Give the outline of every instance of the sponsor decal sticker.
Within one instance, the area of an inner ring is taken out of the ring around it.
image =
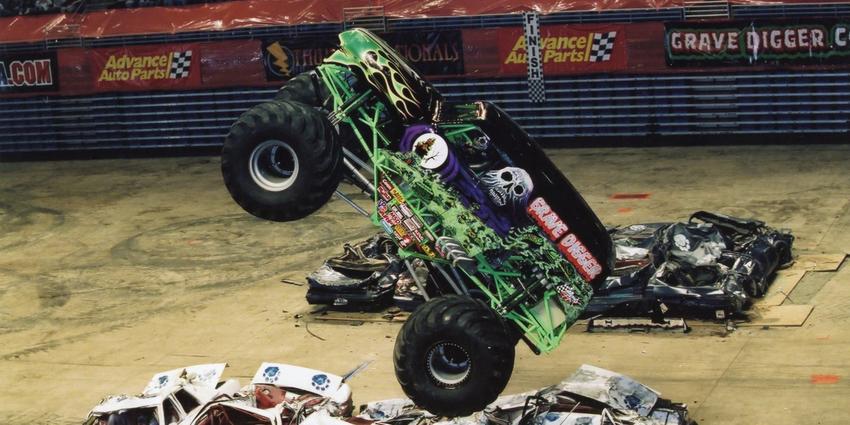
[[[330,381],[327,375],[323,374],[317,374],[312,377],[311,382],[312,386],[319,391],[325,391],[329,387]]]
[[[399,190],[388,179],[382,179],[378,186],[379,197],[377,207],[377,213],[380,219],[382,227],[396,239],[401,248],[415,247],[428,256],[435,258],[436,254],[430,244],[434,239],[430,232],[426,229],[421,221],[415,216]]]
[[[581,301],[579,297],[575,294],[574,288],[568,284],[563,284],[556,287],[556,290],[559,296],[563,301],[573,305],[580,305]]]
[[[263,375],[264,380],[268,383],[272,383],[276,382],[280,374],[280,368],[276,366],[269,366],[264,370]]]
[[[413,152],[420,157],[420,166],[430,170],[434,170],[445,164],[449,156],[449,149],[447,143],[440,135],[433,133],[424,133],[418,137],[413,143]]]

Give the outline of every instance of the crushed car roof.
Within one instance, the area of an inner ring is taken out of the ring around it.
[[[265,362],[260,366],[252,380],[252,384],[271,384],[282,387],[293,388],[311,392],[318,394],[324,397],[329,397],[333,396],[342,384],[343,378],[337,375],[318,370],[280,363],[273,363]]]
[[[107,413],[127,409],[154,407],[158,406],[174,390],[178,388],[185,388],[195,393],[213,391],[227,363],[216,363],[190,366],[157,373],[150,380],[140,395],[119,395],[107,397],[92,409],[91,413]]]

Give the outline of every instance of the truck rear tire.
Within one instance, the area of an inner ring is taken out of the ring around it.
[[[309,106],[318,107],[322,107],[326,109],[331,109],[328,104],[330,98],[330,94],[318,76],[313,71],[304,72],[288,80],[275,96],[275,101],[286,101],[302,103]]]
[[[301,103],[285,101],[272,101],[255,106],[244,113],[232,126],[225,140],[221,158],[222,173],[226,186],[232,197],[244,210],[257,217],[275,221],[289,221],[302,218],[317,210],[327,202],[337,188],[342,176],[342,149],[326,117],[321,112]]]
[[[394,359],[396,376],[403,390],[416,404],[436,415],[450,417],[465,416],[482,409],[497,398],[509,381],[513,368],[516,342],[503,319],[482,301],[455,295],[447,295],[432,299],[416,309],[402,327],[396,341]]]

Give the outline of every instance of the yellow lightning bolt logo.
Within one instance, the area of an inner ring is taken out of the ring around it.
[[[279,42],[274,42],[266,47],[266,49],[269,53],[275,60],[271,63],[276,66],[278,71],[284,76],[291,76],[290,66],[289,62],[289,58],[284,49]]]

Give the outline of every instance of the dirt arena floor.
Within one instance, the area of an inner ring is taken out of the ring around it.
[[[399,323],[321,322],[299,316],[311,310],[304,298],[306,288],[280,283],[283,278],[299,281],[345,243],[376,233],[369,222],[335,199],[313,216],[294,223],[269,223],[251,217],[232,202],[221,181],[217,157],[0,163],[0,425],[80,423],[89,409],[108,393],[138,393],[154,372],[200,363],[229,361],[228,375],[248,380],[261,361],[287,362],[342,374],[367,359],[374,363],[351,382],[356,402],[403,396],[393,374],[391,354]],[[587,333],[575,326],[555,353],[538,357],[520,345],[516,367],[507,391],[518,392],[556,383],[585,362],[634,377],[677,401],[687,402],[700,424],[846,424],[850,386],[850,267],[834,265],[833,271],[807,272],[782,305],[814,305],[802,327],[750,326],[728,333],[715,326],[689,333]],[[700,209],[765,220],[774,227],[790,228],[797,237],[795,254],[805,258],[850,253],[850,145],[648,148],[552,150],[551,155],[607,225],[683,220]],[[615,200],[614,193],[649,193],[647,199]]]

